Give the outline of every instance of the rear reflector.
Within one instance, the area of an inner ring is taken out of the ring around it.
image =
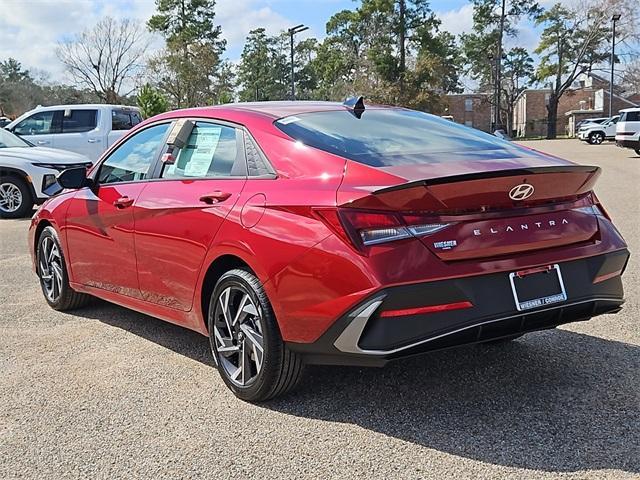
[[[608,274],[604,274],[597,277],[593,280],[593,284],[595,284],[608,280],[617,276],[621,275],[622,272],[623,271],[619,270]]]
[[[380,317],[386,318],[387,317],[395,317],[433,313],[463,309],[474,307],[472,303],[468,301],[459,302],[413,308],[393,310],[385,310],[380,313]]]

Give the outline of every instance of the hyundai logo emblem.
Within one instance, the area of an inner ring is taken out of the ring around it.
[[[512,200],[517,201],[525,200],[530,197],[534,193],[534,189],[533,185],[524,183],[516,186],[512,188],[509,192],[509,196]]]

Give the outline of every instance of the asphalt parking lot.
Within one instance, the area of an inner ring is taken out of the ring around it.
[[[288,397],[258,406],[237,401],[223,384],[213,366],[206,339],[190,331],[102,302],[69,314],[55,312],[45,305],[25,247],[28,220],[0,221],[0,479],[15,478],[425,478],[640,478],[640,257],[633,256],[625,276],[627,302],[623,312],[545,332],[534,333],[502,347],[475,346],[431,354],[378,369],[311,367],[298,390]],[[529,146],[586,164],[598,164],[604,169],[597,191],[634,253],[640,254],[640,156],[609,144],[591,147],[574,140],[528,142]]]

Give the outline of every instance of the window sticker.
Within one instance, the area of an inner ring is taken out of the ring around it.
[[[222,130],[219,126],[218,128],[199,128],[195,133],[195,138],[193,142],[195,149],[184,170],[184,175],[191,177],[201,177],[207,175],[213,161],[214,153],[218,145]],[[191,147],[192,142],[188,142],[191,144],[187,148]]]

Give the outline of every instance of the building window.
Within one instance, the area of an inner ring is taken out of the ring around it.
[[[472,98],[469,98],[465,99],[465,111],[468,112],[472,112],[473,110],[473,100]]]
[[[473,121],[471,120],[466,120],[464,124],[465,124],[465,126],[473,128]]]

